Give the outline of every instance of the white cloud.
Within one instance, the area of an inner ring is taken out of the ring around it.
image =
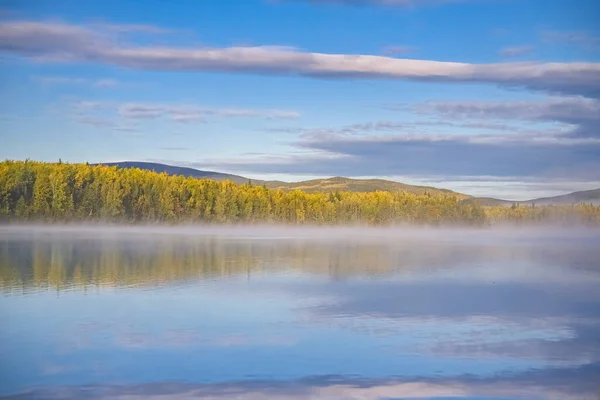
[[[275,157],[262,156],[222,160],[204,160],[206,167],[249,173],[269,173],[360,177],[371,176],[402,176],[414,179],[431,179],[442,176],[447,180],[455,180],[465,176],[495,177],[500,181],[536,179],[546,181],[568,178],[589,184],[600,181],[600,137],[598,127],[600,116],[600,101],[581,97],[570,97],[521,102],[433,102],[418,104],[412,108],[419,113],[433,115],[441,120],[412,123],[399,123],[383,121],[330,128],[287,128],[282,131],[300,135],[294,143],[294,155]],[[465,129],[486,129],[494,132],[473,135],[443,133],[444,126]],[[524,121],[553,126],[549,128],[512,128],[511,122]]]
[[[592,49],[596,49],[600,48],[600,37],[583,31],[543,31],[541,34],[543,40],[547,42],[558,44],[572,44],[580,46],[584,48]]]
[[[527,137],[550,137],[555,138],[568,132],[571,129],[529,129],[512,125],[505,122],[467,121],[448,119],[425,121],[420,120],[412,122],[377,121],[347,125],[339,127],[317,128],[288,127],[267,129],[267,131],[281,133],[296,134],[304,138],[316,138],[330,135],[339,136],[363,136],[379,132],[387,132],[395,134],[401,134],[407,137],[412,136],[441,137],[457,137],[441,133],[446,128],[457,128],[470,133],[478,133],[480,138],[486,137],[481,131],[503,132],[512,134],[520,133]],[[434,135],[426,133],[426,129],[439,131]],[[504,137],[496,134],[492,137],[499,138]]]
[[[371,122],[348,125],[336,128],[273,128],[268,130],[272,132],[291,133],[299,134],[304,138],[326,135],[345,135],[352,136],[364,134],[368,132],[389,131],[396,131],[412,127],[415,125],[400,122],[382,121]]]
[[[414,107],[417,112],[437,114],[454,121],[458,118],[464,118],[492,120],[523,120],[549,122],[564,124],[574,128],[570,133],[574,136],[600,137],[600,100],[578,97],[559,97],[536,101],[488,102],[475,101],[471,102],[430,102],[421,104]]]
[[[111,119],[101,118],[90,116],[82,116],[74,119],[74,121],[80,124],[93,126],[93,127],[123,132],[128,132],[132,133],[139,132],[138,128],[130,124],[125,123],[122,121],[116,121]]]
[[[52,76],[37,76],[32,79],[43,84],[72,85],[79,85],[88,83],[88,80],[81,78],[68,77]]]
[[[294,119],[300,117],[300,113],[294,111],[270,109],[220,108],[203,107],[192,104],[156,104],[134,103],[123,103],[96,101],[73,101],[58,111],[71,116],[74,122],[98,128],[124,132],[140,132],[141,128],[138,123],[143,120],[164,119],[180,123],[203,123],[208,118],[252,118],[275,119]]]
[[[96,23],[93,25],[96,29],[100,30],[119,33],[133,33],[156,34],[162,34],[173,33],[173,30],[161,28],[156,26],[143,24],[116,24],[100,23]]]
[[[416,184],[438,187],[448,188],[463,193],[467,193],[471,195],[484,197],[489,196],[514,201],[523,201],[538,198],[557,196],[576,191],[589,190],[600,188],[600,180],[590,181],[581,181],[570,178],[563,178],[545,179],[537,177],[532,179],[528,179],[523,177],[485,177],[479,176],[451,177],[441,176],[436,178],[432,177],[426,179],[418,180]]]
[[[108,88],[117,86],[119,82],[113,79],[89,79],[77,77],[59,76],[34,76],[33,79],[38,82],[42,84],[51,85],[86,85],[93,86],[101,88]]]
[[[532,53],[535,49],[531,46],[515,46],[513,47],[507,47],[502,49],[498,52],[500,56],[508,57],[512,57],[524,55]]]
[[[140,103],[129,103],[118,106],[117,111],[121,117],[132,119],[150,119],[162,117],[166,117],[174,121],[185,122],[203,121],[207,116],[226,117],[244,117],[274,119],[292,119],[299,118],[300,114],[296,111],[292,111],[269,109],[250,109],[216,108],[207,108],[194,105],[144,104]]]
[[[101,110],[110,108],[111,104],[106,102],[98,101],[88,101],[84,100],[82,101],[76,101],[69,104],[70,108],[72,108],[75,112],[80,113]]]
[[[185,48],[162,46],[141,46],[115,41],[96,31],[80,26],[57,23],[21,21],[0,22],[0,51],[40,61],[83,62],[100,63],[129,68],[151,70],[204,71],[293,75],[326,78],[379,78],[445,82],[468,82],[487,83],[556,93],[585,95],[593,97],[600,95],[600,63],[588,62],[563,63],[535,62],[480,64],[392,58],[384,56],[313,53],[278,47]]]
[[[216,384],[194,384],[171,382],[160,382],[130,386],[105,386],[85,387],[86,394],[97,400],[154,399],[184,399],[229,400],[237,399],[254,400],[276,399],[282,400],[329,399],[365,400],[378,400],[386,398],[430,399],[435,398],[472,398],[484,396],[519,398],[544,398],[550,400],[571,400],[593,398],[597,386],[588,382],[596,370],[592,367],[586,368],[543,369],[538,371],[486,377],[462,376],[444,376],[386,379],[350,378],[326,376],[315,376],[292,381],[278,380],[223,382]],[[59,387],[53,388],[37,388],[15,396],[19,400],[46,398],[79,399],[83,388],[75,386]],[[571,385],[564,385],[565,375]]]

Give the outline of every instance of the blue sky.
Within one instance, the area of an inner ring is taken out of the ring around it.
[[[328,176],[379,177],[410,183],[429,184],[474,194],[520,199],[600,187],[600,26],[600,7],[596,0],[356,0],[264,0],[178,1],[176,7],[165,1],[19,1],[0,1],[0,157],[12,159],[63,160],[73,162],[145,160],[234,173],[257,179],[297,180]]]

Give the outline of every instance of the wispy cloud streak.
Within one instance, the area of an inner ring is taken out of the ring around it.
[[[135,69],[174,71],[202,71],[283,75],[294,75],[318,78],[372,79],[377,78],[438,82],[462,82],[487,83],[555,93],[584,95],[591,97],[600,96],[600,63],[588,62],[567,63],[533,62],[482,64],[392,58],[372,55],[331,54],[303,52],[295,49],[269,46],[214,48],[194,48],[143,46],[110,40],[107,36],[86,27],[67,24],[24,21],[9,21],[0,23],[0,52],[28,58],[39,61],[99,63]]]
[[[162,117],[167,117],[174,121],[183,122],[203,121],[207,116],[228,117],[241,117],[275,119],[293,119],[301,117],[299,112],[291,111],[268,109],[263,110],[259,109],[213,108],[206,108],[193,105],[172,105],[156,104],[128,103],[118,106],[118,114],[123,117],[133,119],[150,119]]]
[[[113,79],[89,79],[76,77],[60,76],[34,76],[33,80],[42,84],[49,85],[87,85],[100,88],[108,88],[117,86],[119,82]]]
[[[288,132],[300,134],[293,147],[304,152],[282,157],[259,157],[231,160],[213,160],[208,166],[252,173],[281,173],[320,176],[404,176],[416,178],[443,176],[447,179],[463,176],[482,176],[503,179],[555,179],[567,177],[591,182],[600,180],[600,137],[598,127],[600,116],[600,101],[580,97],[570,97],[522,102],[432,102],[415,105],[412,109],[418,113],[434,116],[441,121],[420,122],[413,125],[406,123],[378,122],[350,125],[338,128],[316,129],[300,129],[288,128]],[[451,127],[495,130],[495,133],[482,133],[474,135],[435,133],[446,125]],[[512,129],[507,121],[527,121],[537,124],[551,124],[555,126],[545,129]],[[432,132],[419,132],[417,128],[429,126]]]
[[[525,55],[530,54],[535,50],[532,46],[515,46],[513,47],[507,47],[502,49],[498,52],[500,56],[507,57],[513,57]]]
[[[415,107],[416,112],[437,114],[449,119],[464,118],[503,120],[525,120],[566,124],[572,126],[571,135],[582,137],[600,137],[600,100],[578,97],[568,97],[566,98],[551,98],[540,101],[487,102],[432,102],[420,104]]]
[[[544,41],[552,43],[577,45],[589,49],[600,49],[600,37],[586,32],[578,31],[544,31],[541,36]]]

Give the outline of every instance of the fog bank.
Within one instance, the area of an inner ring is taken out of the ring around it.
[[[206,238],[211,237],[229,239],[283,240],[290,239],[316,240],[329,239],[391,240],[402,239],[471,240],[487,239],[512,240],[531,237],[556,238],[566,237],[573,238],[600,238],[600,231],[594,228],[549,226],[539,227],[527,226],[520,227],[498,226],[483,228],[429,227],[405,227],[309,226],[247,225],[186,225],[176,226],[154,225],[119,225],[97,224],[64,224],[58,225],[38,224],[40,225],[0,225],[0,238],[22,237],[34,235],[63,235],[67,237],[80,238],[91,236],[108,237],[117,237],[124,236],[129,238],[142,237],[150,235],[180,236]]]

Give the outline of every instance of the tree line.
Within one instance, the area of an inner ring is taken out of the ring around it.
[[[352,192],[306,193],[298,190],[289,192],[248,184],[240,185],[229,181],[189,178],[133,168],[123,169],[99,165],[37,162],[26,160],[0,162],[0,221],[49,221],[53,222],[94,221],[129,223],[276,223],[299,224],[349,224],[358,223],[374,225],[403,224],[454,224],[483,225],[491,222],[514,221],[539,221],[564,220],[600,224],[600,207],[584,204],[565,207],[483,207],[475,202],[465,202],[452,195],[413,194],[404,192],[386,192],[382,191],[363,193]]]

